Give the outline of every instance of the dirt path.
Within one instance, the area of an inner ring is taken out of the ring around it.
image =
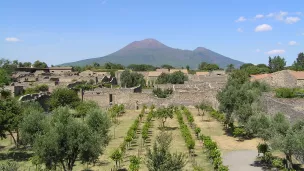
[[[262,169],[263,168],[254,166],[254,162],[257,156],[257,151],[253,150],[242,150],[238,151],[234,151],[228,152],[223,156],[223,163],[228,166],[230,171],[262,171]]]

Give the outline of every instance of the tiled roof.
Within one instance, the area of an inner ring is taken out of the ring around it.
[[[304,80],[304,72],[302,71],[293,71],[289,70],[289,73],[298,80]]]
[[[268,77],[272,75],[270,74],[259,74],[255,75],[251,75],[251,79],[256,80],[263,79]]]

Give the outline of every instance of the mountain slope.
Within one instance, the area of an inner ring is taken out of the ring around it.
[[[229,58],[217,53],[202,47],[199,47],[192,51],[188,50],[175,49],[167,46],[156,40],[152,39],[145,39],[145,40],[133,42],[118,51],[103,57],[87,59],[70,63],[65,63],[60,66],[83,66],[91,64],[95,62],[102,64],[107,62],[118,63],[122,64],[126,66],[132,64],[150,64],[156,66],[160,66],[164,64],[169,64],[176,67],[184,67],[188,65],[192,68],[197,68],[199,63],[204,62],[217,64],[223,68],[229,64],[233,64],[237,67],[243,64],[242,62]]]

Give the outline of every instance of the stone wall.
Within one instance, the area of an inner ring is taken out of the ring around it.
[[[292,88],[297,87],[297,79],[291,75],[288,71],[289,70],[282,70],[284,71],[279,71],[271,74],[271,76],[261,79],[259,80],[266,83],[272,87],[277,88],[281,87],[285,87]]]
[[[271,115],[273,115],[279,112],[283,113],[284,114],[289,118],[291,122],[294,122],[300,119],[303,119],[304,117],[304,99],[283,99],[274,97],[273,94],[267,93],[261,97],[261,101],[263,105],[262,107],[265,111],[267,113]]]

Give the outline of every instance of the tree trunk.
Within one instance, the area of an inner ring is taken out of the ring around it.
[[[288,169],[292,169],[293,168],[292,161],[292,156],[289,154],[285,154],[286,156],[287,163],[287,167]]]
[[[13,135],[13,134],[10,130],[9,133],[13,139],[14,143],[16,147],[17,148],[18,148],[18,144],[14,136]]]
[[[20,143],[19,134],[19,130],[17,128],[16,132],[17,140],[16,139],[17,145],[17,149]]]
[[[66,167],[63,161],[61,161],[61,165],[62,165],[64,171],[67,171]]]

